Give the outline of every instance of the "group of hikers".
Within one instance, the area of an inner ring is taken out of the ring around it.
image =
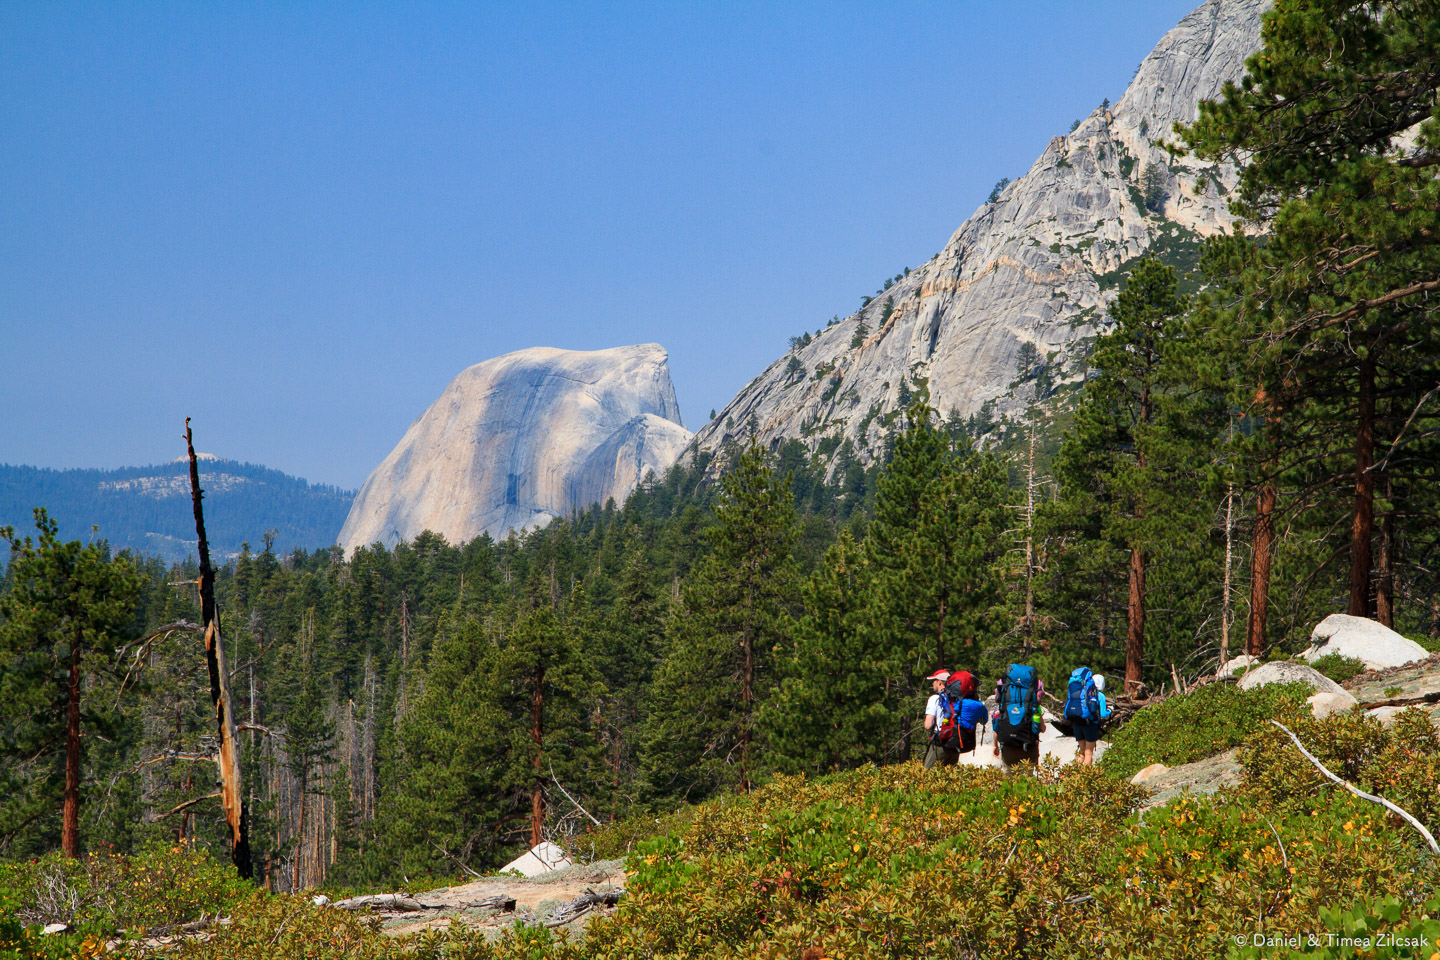
[[[1006,768],[1039,761],[1039,738],[1046,728],[1040,701],[1043,696],[1059,704],[1063,701],[1047,693],[1034,667],[1013,663],[996,683],[995,713],[979,698],[977,677],[968,671],[937,669],[928,676],[932,691],[925,710],[924,727],[929,739],[924,768],[959,764],[960,754],[976,752],[990,721],[994,721],[993,753]],[[1093,674],[1088,667],[1077,667],[1070,675],[1062,712],[1077,742],[1076,761],[1091,766],[1104,721],[1112,713],[1104,695],[1105,677]],[[982,729],[977,743],[977,727]]]

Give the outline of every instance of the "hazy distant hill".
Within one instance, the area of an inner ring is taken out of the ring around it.
[[[189,490],[188,463],[179,460],[168,464],[114,469],[53,469],[0,464],[0,526],[13,525],[18,533],[33,531],[32,508],[43,505],[58,522],[64,539],[88,539],[94,524],[116,549],[128,547],[170,560],[181,560],[195,552],[195,531]],[[205,497],[206,526],[213,556],[218,560],[239,552],[243,540],[258,549],[265,531],[275,530],[275,550],[284,552],[298,546],[313,549],[334,544],[354,497],[354,492],[308,482],[265,467],[202,455],[200,471]]]

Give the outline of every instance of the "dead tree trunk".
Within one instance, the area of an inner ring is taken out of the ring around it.
[[[211,566],[202,510],[203,493],[199,482],[198,463],[193,444],[189,418],[186,418],[186,438],[200,569],[199,586],[203,630],[212,701],[215,709],[219,740],[218,764],[221,783],[222,806],[231,832],[232,862],[241,878],[250,879],[253,873],[248,836],[248,826],[243,791],[237,730],[229,687],[229,676],[214,596],[214,570]]]

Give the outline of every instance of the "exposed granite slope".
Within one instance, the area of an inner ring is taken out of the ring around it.
[[[472,366],[455,378],[433,405],[420,416],[361,488],[338,539],[347,551],[378,541],[390,546],[430,529],[452,542],[464,542],[484,532],[497,537],[542,526],[558,517],[612,497],[622,501],[652,468],[658,473],[671,464],[692,435],[683,428],[664,348],[655,343],[586,352],[537,347],[519,351]]]
[[[1224,82],[1242,76],[1244,58],[1260,44],[1260,18],[1269,0],[1208,0],[1172,29],[1145,59],[1122,99],[1110,109],[1097,109],[1069,135],[1053,138],[1030,170],[964,222],[938,255],[879,294],[862,310],[816,335],[810,343],[773,362],[697,434],[697,445],[708,450],[754,434],[765,444],[801,437],[813,451],[828,437],[851,440],[862,462],[879,454],[887,424],[900,408],[901,383],[943,414],[974,415],[988,404],[997,415],[1018,412],[1035,393],[1035,379],[1017,376],[1022,344],[1032,344],[1053,382],[1077,381],[1092,337],[1107,325],[1106,310],[1115,295],[1120,267],[1149,250],[1174,259],[1193,257],[1199,238],[1230,226],[1223,190],[1234,182],[1234,170],[1172,159],[1159,143],[1175,122],[1195,119],[1199,100],[1218,96]],[[1208,174],[1212,183],[1196,196],[1197,177]]]

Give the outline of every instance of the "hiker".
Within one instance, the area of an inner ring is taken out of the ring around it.
[[[1042,683],[1033,667],[1012,663],[997,684],[997,705],[994,753],[1006,768],[1024,764],[1036,765],[1039,755],[1039,735],[1046,729],[1038,699],[1044,692]]]
[[[1071,722],[1073,733],[1077,742],[1076,760],[1083,765],[1093,765],[1095,747],[1100,738],[1102,721],[1109,716],[1110,711],[1103,695],[1104,676],[1092,675],[1088,667],[1080,667],[1073,670],[1069,679],[1064,715]]]
[[[937,669],[925,678],[931,682],[932,693],[927,702],[924,718],[924,729],[930,735],[923,765],[927,770],[936,765],[949,766],[958,764],[960,744],[946,745],[947,719],[943,702],[945,690],[950,678],[949,670]]]

